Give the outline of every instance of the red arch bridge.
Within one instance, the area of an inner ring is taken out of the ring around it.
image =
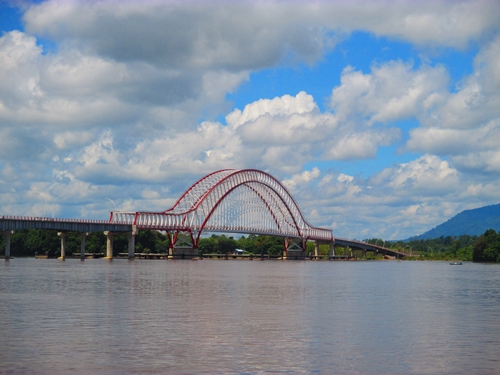
[[[82,258],[85,251],[85,233],[93,231],[104,231],[108,237],[107,257],[112,258],[113,236],[127,234],[129,238],[129,258],[134,258],[135,236],[139,230],[157,230],[166,232],[170,241],[169,258],[185,257],[190,258],[198,255],[198,244],[203,232],[239,233],[278,236],[284,238],[284,258],[301,259],[306,257],[306,241],[315,241],[315,256],[318,256],[319,243],[330,244],[329,256],[335,258],[335,245],[396,256],[404,254],[382,247],[362,242],[334,238],[331,230],[312,226],[306,220],[294,198],[278,180],[269,174],[262,171],[251,169],[240,170],[226,169],[211,173],[198,181],[189,188],[170,209],[162,212],[111,212],[110,221],[42,218],[34,217],[3,216],[0,220],[0,230],[7,236],[5,256],[10,256],[10,234],[11,230],[33,228],[58,230],[61,237],[61,258],[65,256],[65,238],[68,232],[82,232]]]

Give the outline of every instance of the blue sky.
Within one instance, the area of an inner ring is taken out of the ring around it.
[[[164,211],[194,182],[214,170],[226,168],[258,168],[273,174],[292,192],[310,223],[337,231],[349,230],[353,238],[402,239],[425,232],[463,210],[500,202],[500,43],[499,28],[500,4],[495,1],[390,1],[240,2],[104,1],[56,1],[0,2],[0,214],[107,219],[111,209]]]

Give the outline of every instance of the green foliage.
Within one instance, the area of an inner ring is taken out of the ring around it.
[[[232,237],[228,237],[224,235],[212,235],[212,237],[200,239],[198,249],[200,254],[223,254],[230,253],[237,249],[242,249],[249,253],[258,255],[263,254],[278,255],[282,253],[284,246],[284,239],[280,237],[264,236],[250,235],[246,237],[242,236],[236,240]]]
[[[384,241],[379,238],[374,238],[366,240],[366,242],[407,253],[411,251],[412,255],[420,255],[421,259],[444,260],[458,260],[469,261],[473,259],[473,246],[479,237],[476,236],[462,235],[456,237],[450,236],[428,239],[415,239],[407,241],[394,242],[390,241]]]
[[[200,239],[198,246],[198,250],[200,254],[225,254],[233,252],[238,246],[237,241],[235,241],[233,237],[228,237],[224,235],[217,236],[213,235],[209,238],[204,238]]]
[[[500,233],[497,233],[495,230],[491,229],[486,231],[483,235],[479,237],[473,246],[473,261],[478,262],[500,262]]]
[[[61,241],[61,237],[57,235],[57,231],[47,230],[30,229],[16,231],[11,237],[11,256],[35,256],[35,254],[46,255],[53,257],[60,255]],[[156,231],[140,231],[136,239],[136,252],[166,252],[168,249],[168,240],[166,236]],[[107,239],[103,232],[90,232],[86,239],[86,253],[106,253]],[[81,250],[81,233],[68,233],[66,239],[66,254],[68,255],[76,253],[79,254]],[[115,257],[118,253],[128,252],[128,236],[124,235],[114,236],[113,250]],[[5,250],[5,236],[0,236],[0,251]]]
[[[500,234],[490,228],[481,237],[464,235],[457,237],[448,236],[425,240],[415,240],[403,242],[391,242],[376,238],[365,240],[370,243],[401,251],[419,255],[423,259],[478,261],[491,262],[500,262]],[[230,253],[237,249],[242,249],[249,253],[258,255],[263,254],[278,255],[282,254],[284,246],[284,239],[280,237],[252,235],[235,238],[224,235],[213,235],[207,238],[200,239],[198,248],[200,254],[218,253],[223,254]],[[37,253],[43,255],[56,256],[60,255],[60,248],[61,240],[56,231],[42,230],[20,230],[11,235],[11,256],[33,256]],[[168,237],[159,231],[140,231],[136,238],[135,252],[167,253],[169,244]],[[106,253],[106,236],[101,232],[91,232],[86,239],[86,253]],[[66,244],[66,251],[67,255],[80,252],[81,244],[81,235],[76,233],[67,235]],[[114,255],[128,252],[128,235],[114,236]],[[329,245],[322,244],[319,249],[321,255],[329,255]],[[314,253],[314,246],[313,242],[307,242],[306,253]],[[0,252],[5,248],[5,236],[0,236]],[[368,251],[367,256],[371,256]]]

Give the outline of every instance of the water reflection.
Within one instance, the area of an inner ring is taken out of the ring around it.
[[[14,259],[0,268],[0,313],[2,325],[0,340],[2,372],[53,374],[58,373],[132,374],[181,373],[256,373],[265,372],[361,374],[484,374],[500,372],[497,356],[500,345],[500,313],[497,307],[500,296],[500,268],[495,266],[467,264],[462,267],[450,267],[446,262],[349,262],[215,261],[180,261],[70,260],[63,262],[53,260]]]

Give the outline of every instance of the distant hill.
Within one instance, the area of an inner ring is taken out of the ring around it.
[[[429,239],[450,236],[471,235],[482,235],[488,229],[500,230],[500,204],[468,210],[463,211],[447,221],[428,231],[418,236],[408,238],[412,240]]]

